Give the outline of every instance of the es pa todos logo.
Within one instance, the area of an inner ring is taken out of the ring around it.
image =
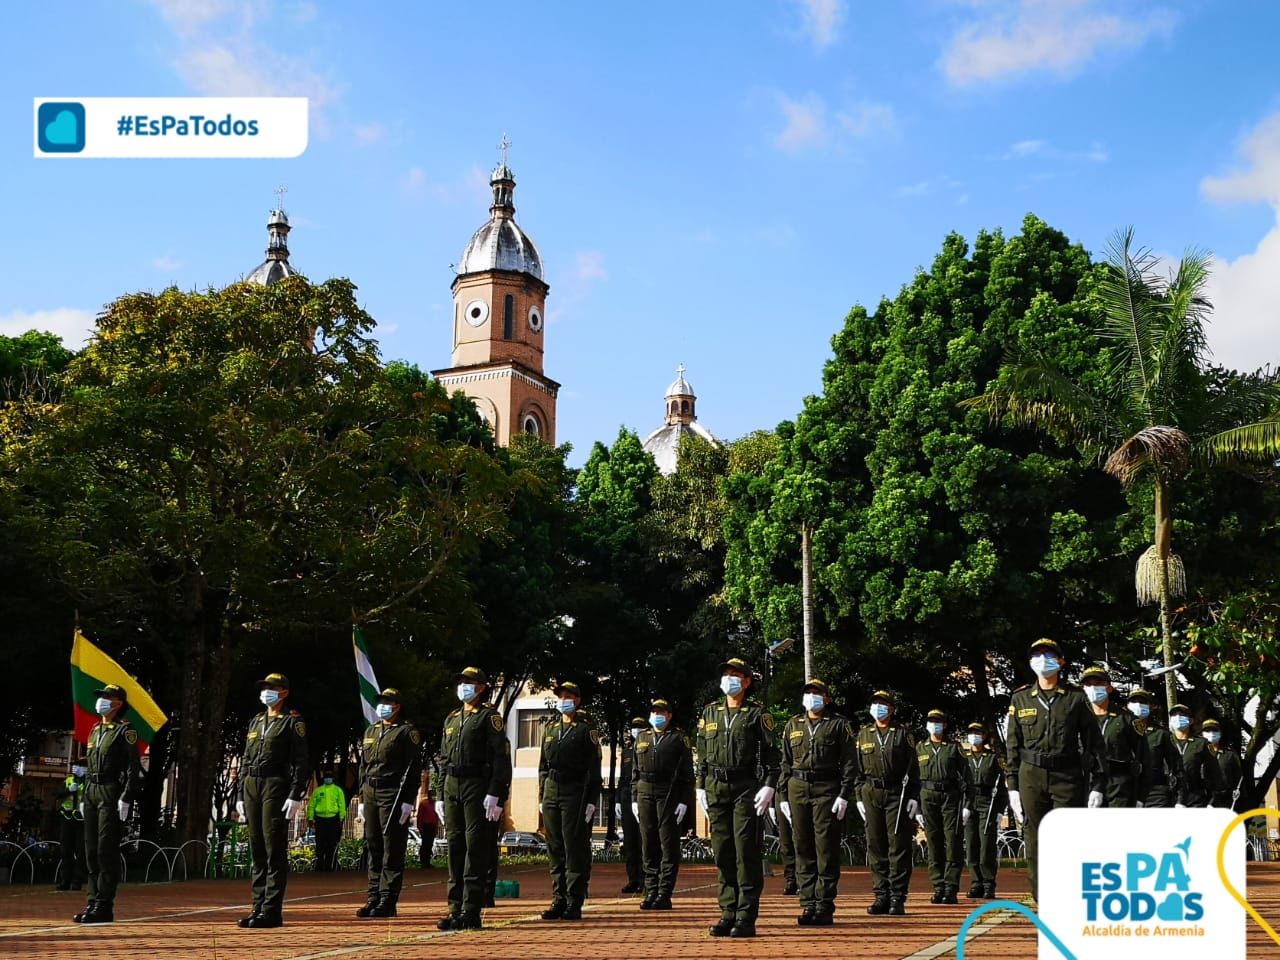
[[[1201,959],[1211,945],[1216,960],[1245,960],[1246,915],[1222,883],[1217,864],[1218,843],[1233,817],[1230,811],[1209,809],[1072,809],[1053,810],[1040,825],[1038,914],[1044,923],[1075,955],[1095,960],[1158,954],[1164,960]],[[1223,863],[1228,878],[1238,890],[1245,892],[1245,830],[1239,826],[1228,836]],[[1043,959],[1062,956],[1056,947],[1041,934],[1039,956]]]

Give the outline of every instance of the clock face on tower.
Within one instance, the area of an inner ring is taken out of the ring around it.
[[[474,327],[482,326],[487,320],[489,315],[489,308],[487,302],[477,299],[469,302],[464,309],[463,314],[465,320],[468,325]]]
[[[540,333],[543,327],[543,317],[541,311],[537,305],[532,305],[529,310],[528,317],[529,326],[532,332],[536,334]]]

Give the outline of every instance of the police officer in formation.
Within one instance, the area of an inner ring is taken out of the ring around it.
[[[871,915],[904,915],[913,864],[912,851],[921,790],[918,758],[914,740],[908,731],[893,721],[894,698],[888,691],[878,690],[873,695],[869,709],[872,722],[858,730],[856,789],[858,811],[865,821],[869,863],[871,870],[874,901],[866,910]]]
[[[456,695],[461,705],[445,718],[440,748],[445,771],[443,800],[438,801],[437,814],[444,825],[448,844],[448,914],[437,923],[438,930],[482,928],[481,914],[485,901],[485,885],[491,859],[497,857],[493,825],[501,820],[512,778],[510,751],[502,716],[483,700],[489,684],[484,670],[469,666],[457,675]]]
[[[420,731],[402,717],[401,695],[397,688],[383,689],[376,700],[377,722],[369,726],[364,733],[360,769],[360,803],[358,814],[364,823],[365,850],[368,860],[368,896],[366,905],[355,912],[358,918],[394,918],[402,885],[409,820],[412,815],[422,768]]]
[[[753,681],[753,671],[741,658],[733,658],[721,664],[721,689],[725,696],[704,706],[698,727],[697,803],[709,817],[711,839],[717,871],[720,920],[709,928],[710,937],[754,938],[763,882],[763,862],[761,854],[761,819],[773,800],[780,768],[779,753],[774,740],[774,720],[759,702],[746,700],[746,694]]]
[[[928,713],[926,726],[928,737],[917,747],[921,789],[920,812],[916,819],[926,835],[928,868],[933,891],[932,904],[957,904],[961,874],[964,868],[964,831],[972,815],[973,801],[969,770],[959,745],[946,738],[946,713],[935,708]]]
[[[1190,807],[1207,807],[1213,805],[1214,798],[1222,794],[1226,789],[1219,766],[1211,752],[1209,745],[1204,739],[1192,736],[1192,722],[1190,710],[1184,704],[1176,704],[1169,710],[1173,747],[1179,753],[1184,785],[1183,805]]]
[[[799,891],[796,875],[796,860],[793,831],[790,819],[783,814],[782,804],[787,801],[786,795],[780,787],[774,797],[774,819],[777,827],[778,851],[783,869],[784,881],[783,896],[797,896]]]
[[[251,720],[239,767],[237,811],[247,827],[253,864],[252,881],[252,911],[238,922],[242,928],[271,928],[283,925],[282,910],[288,878],[288,824],[303,807],[307,786],[310,780],[305,724],[298,712],[285,708],[290,689],[288,678],[278,673],[270,673],[259,684],[259,698],[265,709]]]
[[[57,889],[62,891],[82,889],[84,881],[84,851],[83,821],[81,811],[87,770],[81,763],[75,763],[64,781],[63,788],[57,793],[59,822],[60,864]]]
[[[137,732],[125,717],[128,709],[126,692],[117,685],[109,684],[95,692],[95,710],[99,717],[88,736],[82,808],[87,884],[87,908],[74,917],[74,922],[88,924],[111,923],[114,919],[114,900],[119,880],[120,846],[124,823],[128,821],[134,798],[141,787],[142,773],[139,757]]]
[[[1150,749],[1146,738],[1135,728],[1132,715],[1112,705],[1113,688],[1109,671],[1100,664],[1086,668],[1082,676],[1082,688],[1097,721],[1102,739],[1108,771],[1108,777],[1103,806],[1124,808],[1143,806],[1143,797],[1149,792],[1151,773]]]
[[[666,699],[656,699],[651,702],[648,726],[635,738],[633,763],[632,812],[638,821],[643,853],[644,888],[645,898],[639,907],[643,910],[670,910],[681,859],[681,825],[688,811],[684,796],[693,777],[691,746],[685,732],[671,725],[671,707]]]
[[[642,843],[637,817],[633,811],[634,784],[633,761],[635,744],[640,736],[648,727],[646,719],[637,715],[629,721],[629,738],[624,741],[620,759],[620,770],[616,789],[615,818],[622,831],[627,882],[619,891],[625,895],[645,892]]]
[[[1184,805],[1184,785],[1180,754],[1174,746],[1169,731],[1153,720],[1154,697],[1149,691],[1139,688],[1132,691],[1128,697],[1127,706],[1134,719],[1134,727],[1146,739],[1149,765],[1146,792],[1141,801],[1143,806],[1155,808],[1170,808]]]
[[[1221,723],[1215,719],[1207,719],[1201,724],[1202,735],[1219,767],[1222,789],[1213,799],[1213,806],[1241,812],[1239,800],[1244,781],[1244,770],[1240,756],[1221,744]]]
[[[971,881],[967,899],[995,899],[999,861],[997,842],[1001,817],[1008,804],[1005,782],[1006,760],[989,746],[984,725],[975,721],[967,727],[965,761],[969,769],[968,778],[973,790],[972,813],[965,827],[966,852]]]
[[[1108,777],[1105,749],[1099,727],[1082,690],[1060,679],[1067,660],[1056,641],[1040,638],[1029,647],[1030,665],[1038,680],[1014,691],[1008,712],[1007,749],[1009,803],[1016,816],[1023,822],[1028,872],[1033,898],[1038,894],[1038,829],[1047,812],[1058,807],[1100,807],[1104,800]]]
[[[802,912],[796,922],[802,926],[830,926],[833,922],[839,877],[844,820],[855,789],[856,761],[854,739],[847,719],[829,708],[831,692],[821,679],[810,679],[802,689],[802,712],[791,717],[784,726],[779,791],[788,798],[781,802],[782,814],[791,824],[795,852],[796,876]]]
[[[307,805],[307,821],[314,828],[315,846],[315,869],[320,872],[330,872],[336,869],[338,848],[340,843],[343,820],[347,811],[347,801],[343,789],[335,783],[333,770],[326,768],[321,771],[320,782],[313,791]]]
[[[539,801],[551,863],[552,903],[541,915],[543,920],[581,921],[590,875],[591,849],[591,828],[601,787],[601,756],[599,732],[580,711],[582,696],[577,683],[563,681],[553,689],[557,698],[558,721],[548,724],[543,733],[539,766]]]

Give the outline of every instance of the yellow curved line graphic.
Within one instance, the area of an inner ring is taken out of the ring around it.
[[[1256,808],[1237,815],[1225,829],[1220,838],[1217,849],[1216,862],[1220,880],[1231,895],[1266,932],[1275,943],[1280,947],[1280,936],[1246,899],[1237,890],[1228,879],[1224,864],[1225,847],[1230,834],[1234,829],[1248,819],[1257,816],[1275,816],[1277,811],[1264,808]]]

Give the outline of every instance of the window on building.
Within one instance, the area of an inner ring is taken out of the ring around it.
[[[536,416],[532,414],[527,414],[523,423],[523,431],[536,437],[541,437],[541,426]]]
[[[521,709],[518,716],[518,748],[540,748],[544,728],[551,716],[546,710],[536,709]]]
[[[681,414],[689,414],[689,401],[680,401],[681,409]]]
[[[514,298],[512,294],[507,294],[504,299],[504,339],[509,340],[513,339],[514,333]]]

